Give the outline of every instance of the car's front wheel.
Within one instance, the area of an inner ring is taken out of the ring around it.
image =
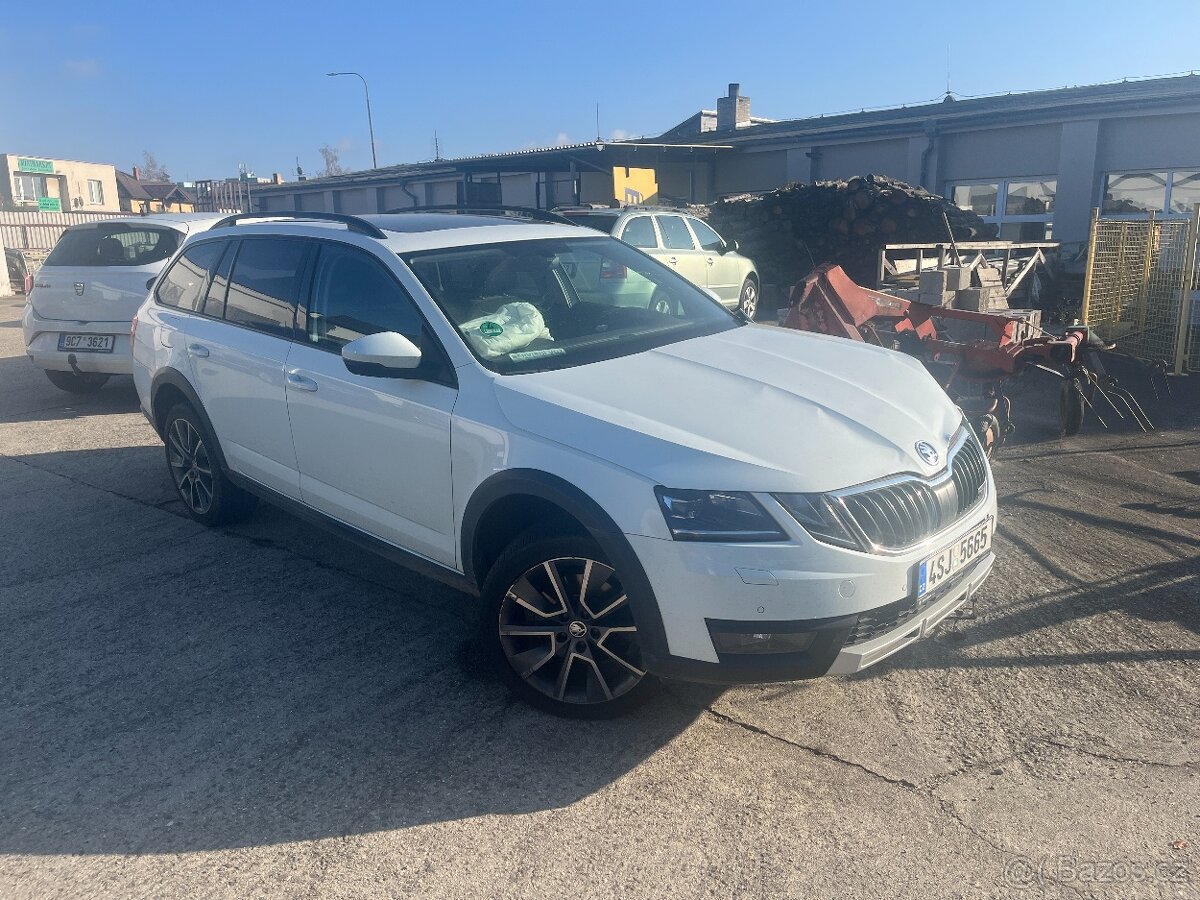
[[[109,374],[99,373],[79,373],[57,370],[45,370],[46,375],[52,384],[62,390],[75,394],[90,394],[100,390],[110,378]]]
[[[759,305],[759,289],[756,281],[748,276],[743,283],[739,297],[739,309],[748,320],[754,321]]]
[[[536,706],[558,715],[579,718],[606,718],[622,714],[644,700],[652,692],[654,683],[643,664],[637,628],[621,576],[590,537],[535,530],[523,534],[499,557],[486,578],[481,597],[481,639],[501,677],[516,694]]]
[[[179,403],[168,412],[163,430],[168,468],[177,492],[192,518],[210,526],[238,521],[253,511],[257,498],[233,484],[221,468],[216,450],[216,440],[194,409],[186,403]]]

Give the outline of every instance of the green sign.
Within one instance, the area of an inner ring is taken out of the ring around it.
[[[23,158],[18,158],[17,163],[17,171],[44,174],[54,174],[54,165],[52,161],[46,160]]]
[[[485,321],[480,325],[478,329],[481,334],[486,337],[495,337],[500,336],[503,332],[503,327],[497,323],[492,321]]]
[[[38,211],[59,212],[62,211],[60,198],[38,197]]]

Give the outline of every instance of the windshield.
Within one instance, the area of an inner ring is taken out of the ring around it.
[[[418,252],[401,256],[478,358],[488,369],[507,374],[566,367],[630,354],[677,341],[738,327],[744,323],[703,291],[658,262],[613,238],[580,238],[512,242]]]

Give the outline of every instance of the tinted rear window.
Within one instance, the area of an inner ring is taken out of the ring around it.
[[[124,266],[142,266],[164,261],[170,257],[179,246],[180,234],[172,229],[120,223],[102,223],[98,225],[67,229],[43,264],[49,266],[95,267]]]
[[[579,225],[601,231],[605,233],[611,233],[614,226],[617,220],[618,216],[614,215],[598,214],[571,214],[569,213],[564,215],[573,222]]]

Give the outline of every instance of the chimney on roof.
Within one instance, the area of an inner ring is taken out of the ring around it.
[[[141,172],[139,167],[135,165],[132,168],[132,176],[136,182],[141,180]]]
[[[729,83],[728,88],[728,96],[717,98],[717,131],[731,131],[743,126],[750,124],[750,98],[740,95],[740,83]]]

